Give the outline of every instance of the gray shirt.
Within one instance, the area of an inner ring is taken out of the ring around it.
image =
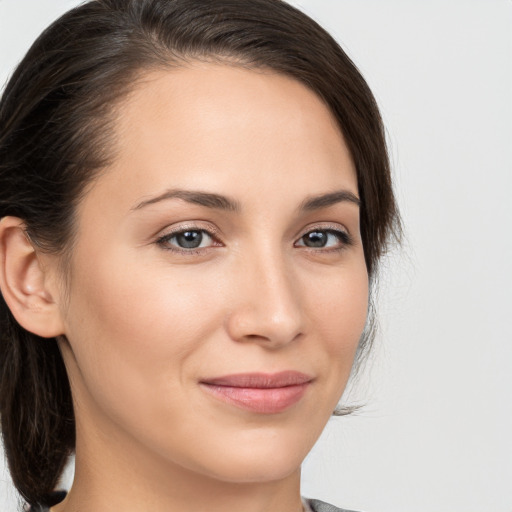
[[[313,499],[303,498],[303,502],[307,512],[351,512],[350,510],[342,509],[330,504],[319,500]],[[310,510],[308,511],[306,507],[309,507]]]

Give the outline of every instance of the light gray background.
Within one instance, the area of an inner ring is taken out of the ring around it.
[[[512,512],[512,337],[510,329],[512,274],[512,2],[508,0],[299,0],[297,4],[332,32],[360,68],[377,96],[387,125],[397,191],[407,234],[405,247],[387,260],[381,282],[380,303],[381,330],[371,364],[351,395],[353,400],[366,400],[367,406],[355,417],[332,420],[303,467],[303,494],[350,508],[372,512]],[[41,29],[59,14],[79,2],[70,0],[0,0],[0,84]],[[0,457],[0,511],[15,511],[16,500]]]

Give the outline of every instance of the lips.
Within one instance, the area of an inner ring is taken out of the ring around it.
[[[268,414],[273,414],[284,411],[301,400],[312,381],[312,377],[303,373],[294,371],[285,371],[273,374],[257,373],[236,374],[206,379],[200,382],[201,388],[215,398],[231,405],[257,413]]]

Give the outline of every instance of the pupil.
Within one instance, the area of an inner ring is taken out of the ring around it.
[[[196,248],[200,246],[202,241],[203,236],[201,232],[197,231],[188,231],[177,235],[177,239],[178,245],[184,248]]]
[[[327,242],[327,234],[323,232],[312,232],[307,234],[304,238],[304,242],[306,246],[311,247],[324,247]]]

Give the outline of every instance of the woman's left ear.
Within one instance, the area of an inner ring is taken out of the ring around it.
[[[64,325],[60,308],[59,293],[57,285],[56,265],[43,264],[42,259],[26,235],[24,222],[19,218],[8,216],[0,219],[0,289],[3,297],[13,315],[19,324],[26,330],[42,337],[51,338],[64,334]]]

